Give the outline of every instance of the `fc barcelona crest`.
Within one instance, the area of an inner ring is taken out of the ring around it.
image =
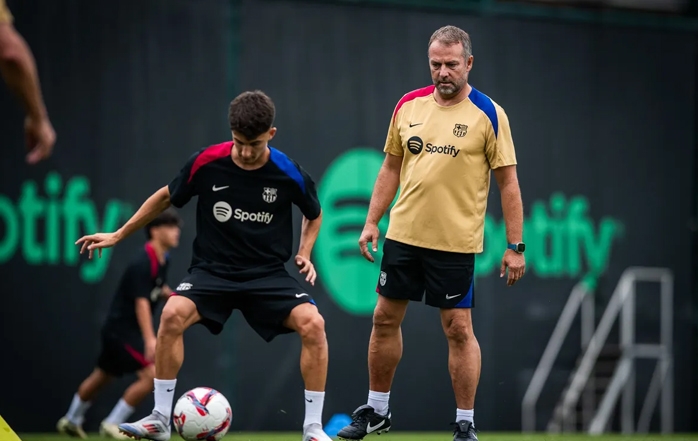
[[[275,188],[265,187],[263,193],[263,200],[268,203],[274,203],[277,198],[277,189]]]
[[[455,124],[454,131],[453,129],[453,134],[457,137],[463,137],[467,134],[468,126],[469,125],[459,124]]]

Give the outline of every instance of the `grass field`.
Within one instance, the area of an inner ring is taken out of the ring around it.
[[[479,435],[480,441],[571,441],[587,440],[610,441],[629,441],[633,440],[656,441],[698,441],[698,434],[665,436],[655,434],[643,436],[638,435],[634,436],[610,435],[599,436],[577,435],[568,434],[556,436],[545,434],[524,435],[519,433],[483,433]],[[446,432],[438,433],[396,432],[377,436],[368,436],[365,441],[451,441],[452,437]],[[301,441],[301,433],[238,433],[229,433],[223,441]],[[75,439],[58,435],[48,434],[18,434],[23,441],[75,441]],[[182,441],[176,435],[172,437],[172,441]],[[90,439],[99,439],[97,434],[90,435]]]

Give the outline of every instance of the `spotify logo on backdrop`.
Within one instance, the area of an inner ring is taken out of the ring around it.
[[[381,236],[374,264],[367,261],[360,255],[358,242],[368,210],[368,206],[376,177],[385,157],[379,150],[367,148],[355,148],[336,158],[327,169],[318,186],[318,195],[324,212],[323,223],[315,248],[314,259],[321,281],[334,301],[345,311],[357,315],[367,315],[372,313],[376,303],[377,295],[375,291],[378,280],[383,243],[388,224],[388,214],[384,216],[379,225]]]

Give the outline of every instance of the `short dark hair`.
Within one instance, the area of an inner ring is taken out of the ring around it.
[[[263,92],[259,90],[245,92],[239,95],[230,103],[229,110],[229,121],[231,130],[238,132],[248,139],[254,139],[266,132],[272,127],[275,116],[275,107],[273,101]]]
[[[432,35],[429,41],[428,47],[429,49],[436,40],[448,46],[459,43],[462,44],[464,58],[469,58],[472,54],[472,43],[469,34],[456,26],[448,25],[436,30]]]
[[[182,221],[178,213],[172,208],[169,208],[160,214],[154,219],[145,226],[145,232],[147,239],[152,239],[151,229],[162,225],[177,226],[182,227]]]

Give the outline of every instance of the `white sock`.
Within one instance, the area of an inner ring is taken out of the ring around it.
[[[389,400],[390,392],[376,392],[370,390],[368,395],[368,399],[367,404],[373,408],[376,413],[383,416],[387,415],[389,406]]]
[[[463,420],[468,421],[472,423],[474,423],[474,409],[469,410],[457,409],[456,418],[456,422],[462,421]]]
[[[171,417],[174,394],[177,379],[169,380],[164,380],[154,379],[154,404],[155,402],[154,410],[169,419]]]
[[[118,425],[127,421],[127,420],[133,412],[134,408],[130,405],[122,398],[118,402],[114,407],[111,412],[105,420],[106,423]]]
[[[77,425],[82,425],[84,421],[84,415],[91,405],[91,402],[83,402],[76,392],[73,398],[69,409],[65,417],[71,422]]]
[[[325,392],[309,391],[306,389],[304,393],[305,397],[305,417],[303,425],[304,429],[311,424],[318,424],[322,427],[322,415],[324,402]]]

